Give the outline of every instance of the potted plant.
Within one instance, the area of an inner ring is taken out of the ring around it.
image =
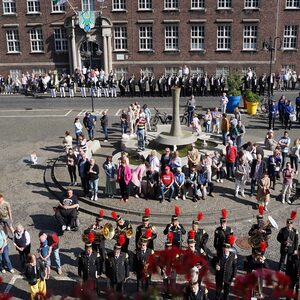
[[[255,115],[257,112],[258,103],[260,102],[260,97],[256,94],[251,91],[251,90],[247,90],[245,94],[247,109],[247,113],[250,115]]]
[[[227,78],[228,92],[227,99],[228,97],[228,100],[227,109],[229,113],[233,113],[235,108],[239,106],[240,101],[241,97],[241,93],[242,79],[241,75],[237,72],[230,72]]]

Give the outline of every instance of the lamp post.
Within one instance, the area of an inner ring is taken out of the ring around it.
[[[269,80],[270,80],[268,84],[268,95],[270,98],[271,94],[271,84],[272,68],[273,56],[273,52],[278,50],[279,51],[281,50],[282,42],[282,41],[281,37],[278,37],[278,36],[274,38],[270,37],[269,38],[264,40],[263,45],[263,50],[267,52],[270,52],[270,57],[269,76]],[[278,40],[279,44],[277,46],[277,42]]]

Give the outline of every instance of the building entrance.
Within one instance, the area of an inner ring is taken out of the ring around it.
[[[81,65],[87,67],[87,69],[90,65],[92,68],[97,68],[99,69],[103,68],[102,64],[102,53],[103,53],[98,43],[93,41],[88,41],[86,40],[81,43],[80,48],[81,61]]]

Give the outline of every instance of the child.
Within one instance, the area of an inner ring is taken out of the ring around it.
[[[51,250],[49,246],[48,247],[48,243],[47,239],[42,242],[40,242],[40,249],[39,247],[40,256],[41,260],[45,263],[46,266],[45,271],[45,279],[49,279],[50,275],[50,271],[51,259],[50,261]]]
[[[201,128],[200,121],[196,114],[193,114],[192,118],[192,122],[191,122],[193,133],[196,132],[198,136],[199,134],[200,136],[201,130],[202,132]]]

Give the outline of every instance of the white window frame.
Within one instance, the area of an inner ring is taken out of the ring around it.
[[[232,7],[232,0],[218,0],[217,8],[220,9],[231,9]]]
[[[7,50],[7,53],[20,53],[20,45],[19,34],[18,29],[10,29],[6,31]]]
[[[190,70],[190,74],[191,76],[196,75],[198,75],[203,76],[205,72],[203,67],[195,66],[191,66]]]
[[[112,10],[115,11],[125,11],[126,9],[126,0],[112,0]]]
[[[154,70],[153,67],[145,67],[141,69],[141,71],[144,75],[146,77],[150,77],[154,74]]]
[[[115,69],[115,72],[117,80],[121,79],[121,78],[123,75],[126,80],[128,73],[128,68],[124,67],[119,67]]]
[[[217,78],[221,76],[222,74],[225,79],[228,77],[230,70],[228,66],[220,66],[216,68],[216,70],[215,74]]]
[[[177,75],[179,70],[179,67],[165,67],[165,76],[171,75],[171,76],[175,74]]]
[[[167,25],[165,28],[165,51],[179,51],[179,26],[177,25]]]
[[[16,0],[3,0],[3,15],[15,15],[16,13]]]
[[[51,3],[52,14],[53,13],[65,13],[66,8],[65,4],[54,4],[54,1],[56,0],[52,0]]]
[[[55,52],[61,53],[62,52],[67,52],[68,50],[68,42],[66,29],[63,27],[59,27],[61,28],[55,28],[54,31],[54,38]]]
[[[96,5],[95,0],[82,0],[81,3],[82,11],[95,11],[96,9]]]
[[[178,10],[179,8],[179,0],[164,0],[164,10]]]
[[[300,0],[286,0],[286,4],[285,8],[288,9],[300,9]]]
[[[138,10],[141,11],[146,11],[151,10],[153,9],[152,4],[153,6],[152,0],[139,0],[138,3]]]
[[[115,26],[114,29],[114,51],[127,51],[128,49],[128,40],[127,27],[125,26]]]
[[[231,49],[231,25],[227,24],[223,24],[225,25],[218,25],[217,32],[217,50],[220,51],[230,51]],[[220,45],[223,44],[223,45],[221,48]],[[226,45],[227,43],[227,47],[225,47]]]
[[[244,8],[247,9],[258,9],[259,7],[259,0],[245,0],[244,3]]]
[[[9,72],[11,77],[15,82],[16,78],[21,79],[22,73],[23,72],[19,69],[10,69]]]
[[[37,75],[41,75],[46,74],[46,69],[44,68],[34,68],[33,67],[32,72],[35,76]]]
[[[246,24],[248,25],[244,25],[243,32],[243,50],[257,50],[257,36],[258,26],[254,24]]]
[[[44,51],[44,45],[42,29],[40,28],[32,28],[29,33],[30,37],[31,53],[43,53]]]
[[[205,9],[205,0],[191,0],[191,10],[201,10]]]
[[[287,25],[284,27],[283,40],[283,49],[286,50],[296,50],[297,48],[298,25]]]
[[[152,51],[153,49],[153,27],[152,25],[148,25],[144,24],[146,25],[141,25],[139,28],[139,51]]]
[[[201,51],[205,49],[205,27],[204,25],[196,24],[192,24],[190,30],[190,49],[191,51],[195,51],[199,50]]]
[[[40,0],[27,0],[27,14],[40,14]]]

